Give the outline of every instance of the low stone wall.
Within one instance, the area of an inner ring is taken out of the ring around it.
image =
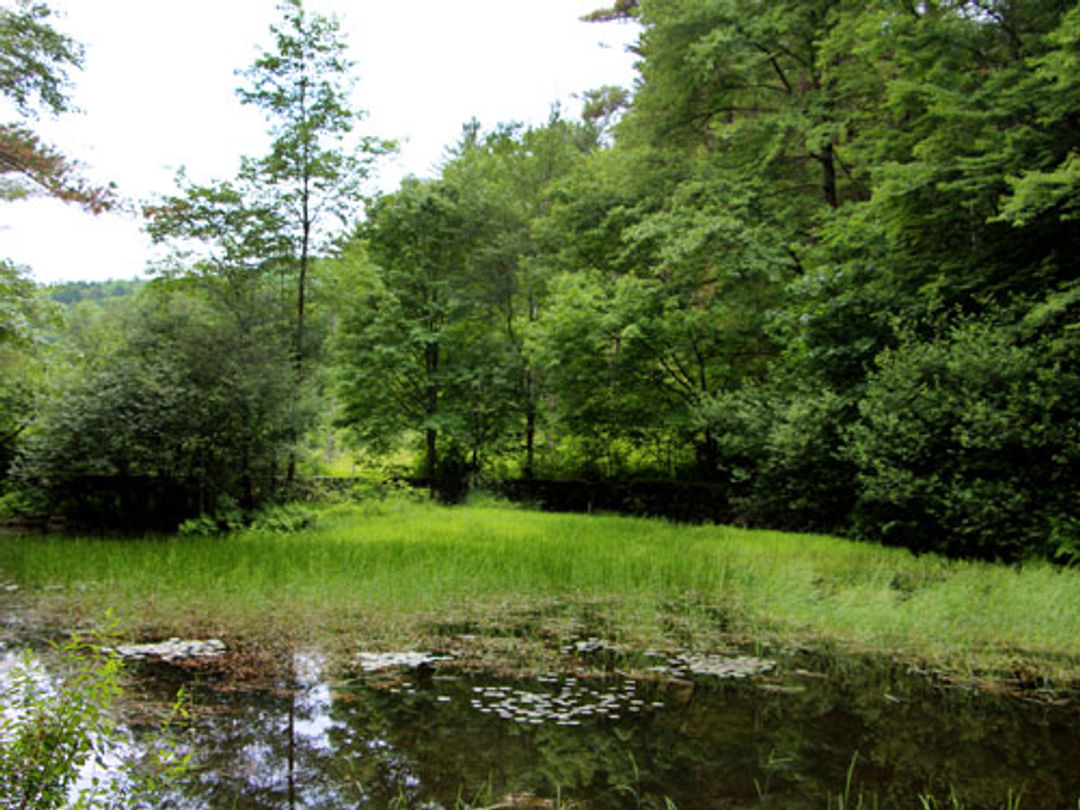
[[[731,522],[733,514],[729,504],[726,489],[721,485],[704,482],[685,482],[665,480],[593,481],[536,479],[500,481],[488,487],[512,501],[532,503],[545,510],[564,512],[584,512],[607,511],[640,516],[657,516],[688,523]]]

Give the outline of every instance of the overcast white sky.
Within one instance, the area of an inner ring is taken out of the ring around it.
[[[357,67],[356,107],[367,110],[366,133],[402,140],[400,155],[385,159],[376,186],[389,191],[407,174],[430,177],[447,146],[457,140],[462,124],[475,116],[487,129],[502,121],[543,122],[556,100],[573,116],[580,111],[573,94],[605,84],[634,85],[634,56],[626,50],[638,33],[631,24],[582,24],[581,15],[609,3],[593,0],[307,0],[307,9],[338,16]],[[73,101],[84,112],[35,122],[34,128],[64,153],[86,165],[85,174],[96,182],[116,182],[123,197],[136,201],[171,192],[175,170],[182,165],[197,182],[233,176],[241,154],[262,155],[266,146],[265,123],[257,109],[241,106],[234,91],[240,81],[234,71],[248,66],[270,43],[269,26],[277,17],[275,0],[49,0],[48,5],[63,15],[54,25],[86,46],[85,70],[74,73]],[[30,266],[38,282],[137,277],[152,253],[136,216],[90,216],[73,207],[42,198],[3,204],[0,208],[0,256]]]

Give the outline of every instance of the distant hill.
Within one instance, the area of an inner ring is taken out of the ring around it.
[[[85,281],[66,282],[45,285],[44,289],[49,297],[53,300],[66,305],[71,306],[84,301],[103,301],[114,298],[132,295],[145,284],[145,280],[132,279],[132,280]]]

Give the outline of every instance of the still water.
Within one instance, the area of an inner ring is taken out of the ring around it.
[[[225,690],[190,682],[196,709],[189,735],[197,769],[176,806],[196,808],[486,808],[503,807],[658,808],[834,808],[847,789],[847,807],[920,808],[920,796],[933,795],[946,808],[952,793],[968,808],[1003,808],[1009,795],[1022,792],[1022,810],[1076,810],[1080,805],[1080,718],[1077,702],[998,697],[968,688],[947,687],[888,663],[801,655],[780,662],[772,672],[742,679],[550,675],[523,682],[454,673],[444,667],[328,679],[317,656],[298,656],[294,680],[271,689]],[[144,673],[146,696],[167,695],[181,676],[157,667]]]

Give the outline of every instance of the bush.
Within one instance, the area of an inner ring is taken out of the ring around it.
[[[16,520],[34,514],[34,506],[27,494],[17,490],[0,493],[0,523]]]
[[[231,533],[247,528],[265,532],[292,533],[314,528],[319,521],[319,510],[311,506],[295,502],[265,507],[253,513],[246,513],[230,500],[224,507],[211,515],[204,514],[184,521],[178,529],[180,536],[199,536],[208,537]]]
[[[280,533],[293,533],[309,529],[315,528],[319,521],[319,513],[311,507],[296,503],[290,503],[265,508],[254,515],[250,525],[252,529]]]
[[[835,531],[845,526],[855,495],[854,467],[843,452],[843,429],[854,409],[850,402],[825,387],[813,389],[781,380],[771,384],[747,387],[712,402],[708,415],[712,430],[719,438],[721,472],[730,483],[731,508],[737,520],[745,524],[806,531]]]
[[[1043,341],[1022,342],[1017,331],[986,322],[968,322],[955,328],[945,337],[927,342],[908,338],[898,349],[883,353],[859,407],[859,417],[850,434],[849,455],[858,468],[860,490],[854,523],[859,534],[917,550],[971,557],[1014,559],[1033,555],[1054,556],[1075,547],[1075,516],[1080,468],[1080,420],[1076,366],[1063,366],[1059,353]]]
[[[250,511],[276,497],[274,482],[293,453],[294,438],[302,434],[313,410],[308,396],[297,390],[291,349],[272,315],[275,306],[269,293],[251,291],[241,303],[211,285],[195,287],[178,283],[147,286],[123,321],[123,330],[104,334],[88,357],[56,376],[56,385],[37,413],[33,427],[21,437],[20,453],[12,469],[13,479],[47,505],[48,513],[64,515],[73,527],[171,531],[188,517],[225,510],[230,500]]]
[[[183,521],[178,527],[178,533],[182,536],[213,536],[238,531],[246,526],[250,522],[248,516],[232,498],[224,496],[221,501],[218,509],[211,514],[201,514]]]

